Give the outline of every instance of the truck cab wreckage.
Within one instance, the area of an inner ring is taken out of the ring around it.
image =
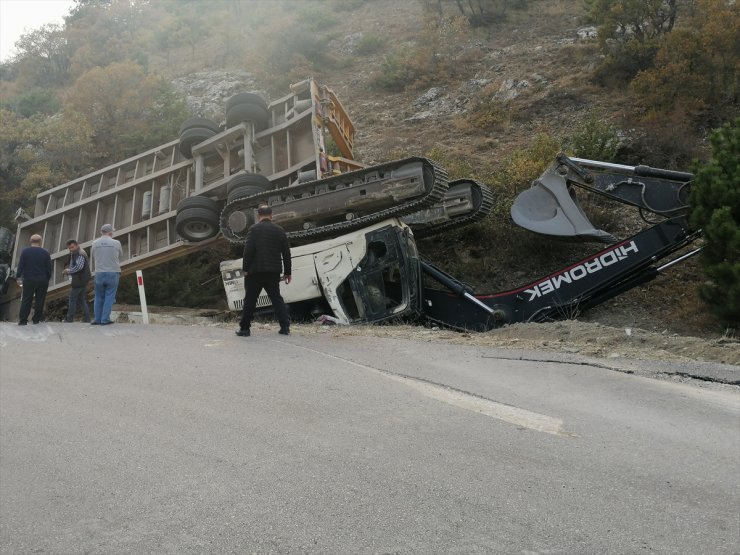
[[[639,166],[627,166],[559,156],[531,187],[519,195],[510,210],[514,223],[537,233],[610,244],[606,248],[555,273],[518,288],[494,294],[478,294],[418,254],[415,238],[433,236],[478,221],[489,214],[496,200],[490,188],[469,178],[450,182],[444,169],[429,159],[415,157],[367,167],[353,159],[354,126],[334,92],[310,78],[291,87],[291,94],[268,104],[258,95],[243,92],[227,100],[224,125],[200,117],[183,122],[178,139],[37,195],[34,218],[20,211],[17,234],[0,228],[0,280],[3,284],[0,312],[4,320],[14,316],[20,294],[12,274],[20,253],[32,234],[40,233],[55,265],[47,300],[65,297],[70,283],[62,273],[66,255],[65,240],[76,237],[83,248],[88,248],[103,223],[113,223],[124,249],[122,275],[181,257],[224,240],[242,244],[261,204],[272,206],[273,220],[285,229],[293,246],[293,282],[281,290],[295,320],[325,315],[336,323],[352,324],[404,320],[425,321],[456,329],[481,331],[516,322],[544,321],[571,316],[656,277],[671,266],[699,252],[698,248],[681,255],[676,254],[700,236],[700,231],[690,229],[686,221],[691,174]],[[623,241],[593,226],[578,203],[576,192],[579,188],[632,206],[661,220]],[[221,271],[230,310],[240,310],[245,290],[240,260],[221,262]],[[266,295],[257,306],[270,310]]]

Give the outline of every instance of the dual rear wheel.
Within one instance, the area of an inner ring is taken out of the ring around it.
[[[218,201],[202,196],[192,196],[182,200],[177,206],[176,225],[176,231],[181,238],[191,242],[200,242],[216,236],[220,230],[220,207]],[[233,176],[227,185],[227,204],[241,199],[259,194],[271,188],[271,182],[263,175],[252,173],[242,173]],[[227,223],[230,229],[237,233],[243,233],[255,222],[251,210],[240,210],[232,212]]]
[[[181,238],[192,242],[197,242],[206,240],[216,236],[219,231],[219,205],[217,201],[206,197],[198,196],[194,196],[183,199],[177,206],[176,225],[176,231]]]
[[[201,196],[193,196],[184,199],[177,205],[176,230],[181,238],[193,242],[203,241],[216,236],[220,230],[220,204],[213,199]],[[266,101],[255,93],[240,93],[229,98],[226,104],[226,128],[233,127],[243,122],[250,122],[257,132],[266,129],[269,121],[269,114]],[[181,125],[179,149],[181,154],[187,158],[193,158],[192,147],[218,134],[220,129],[217,123],[205,118],[195,117],[187,120]],[[232,177],[227,185],[227,204],[240,199],[259,194],[271,188],[271,182],[263,175],[243,172]],[[253,223],[253,215],[247,211],[237,211],[232,214],[228,222],[229,227],[238,233],[245,231]]]

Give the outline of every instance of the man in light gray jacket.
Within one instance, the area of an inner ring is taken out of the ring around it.
[[[120,277],[120,259],[122,255],[122,247],[120,241],[111,238],[114,230],[112,224],[104,224],[101,228],[101,236],[92,243],[91,254],[95,273],[94,290],[95,294],[94,303],[94,320],[91,325],[108,325],[113,323],[110,319],[110,315],[115,299]]]

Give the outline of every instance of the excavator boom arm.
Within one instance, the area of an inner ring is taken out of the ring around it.
[[[521,287],[500,293],[475,296],[476,300],[485,304],[491,311],[484,309],[466,297],[455,284],[447,283],[441,278],[434,280],[443,284],[447,290],[424,288],[422,310],[427,319],[448,327],[481,331],[519,322],[540,322],[571,317],[633,287],[657,277],[671,263],[655,268],[655,262],[662,260],[696,240],[701,233],[691,231],[685,219],[678,217],[661,222],[576,263]],[[689,254],[696,254],[698,249]]]

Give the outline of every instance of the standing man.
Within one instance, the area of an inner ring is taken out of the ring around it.
[[[32,320],[35,325],[44,320],[44,303],[48,287],[52,274],[52,262],[49,252],[42,247],[42,235],[35,234],[30,237],[30,246],[23,249],[20,256],[15,278],[23,288],[18,324],[22,326],[27,325],[27,321],[31,308],[32,303],[35,297],[34,312]]]
[[[69,298],[68,309],[65,321],[70,323],[74,321],[78,300],[81,304],[83,313],[84,322],[90,323],[90,317],[89,310],[86,298],[87,286],[91,276],[90,266],[89,261],[84,249],[80,248],[78,243],[75,239],[71,239],[66,242],[70,255],[68,266],[62,273],[71,276],[71,288]]]
[[[120,277],[120,258],[122,254],[121,242],[112,238],[114,227],[110,224],[104,224],[101,228],[101,236],[92,243],[91,252],[95,272],[94,289],[95,293],[94,302],[94,312],[95,318],[91,325],[108,325],[113,323],[110,319],[110,315],[115,299]]]
[[[251,322],[259,295],[263,289],[267,292],[280,325],[279,334],[289,335],[289,320],[287,310],[279,289],[281,270],[286,284],[291,283],[291,256],[287,236],[284,230],[272,222],[272,209],[268,206],[259,206],[258,211],[259,222],[250,227],[247,235],[243,258],[243,271],[245,279],[245,294],[242,317],[237,335],[243,337],[249,336]]]

